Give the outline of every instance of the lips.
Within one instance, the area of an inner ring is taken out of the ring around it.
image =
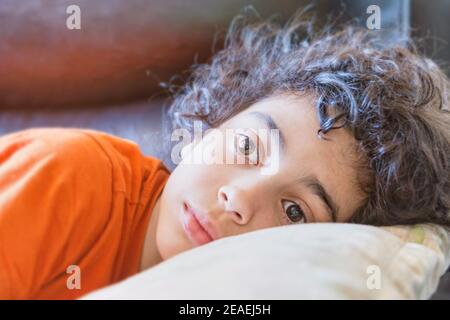
[[[181,219],[184,231],[189,238],[197,245],[202,245],[210,242],[218,238],[213,227],[208,219],[206,215],[196,210],[191,206],[188,203],[184,202],[181,212]]]

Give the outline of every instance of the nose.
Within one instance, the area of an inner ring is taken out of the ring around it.
[[[250,195],[245,191],[233,186],[222,186],[218,191],[218,197],[219,203],[223,205],[226,213],[231,215],[233,220],[237,223],[243,225],[247,224],[252,218],[254,211],[252,204]]]

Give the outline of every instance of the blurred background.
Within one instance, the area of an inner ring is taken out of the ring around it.
[[[426,37],[421,43],[423,51],[444,66],[450,61],[448,22],[445,13],[450,13],[450,0],[423,1],[411,0],[376,1],[372,0],[319,0],[313,1],[291,0],[117,0],[0,0],[0,135],[32,126],[79,126],[99,129],[136,140],[147,154],[159,155],[158,142],[161,106],[170,102],[170,98],[160,84],[168,81],[181,84],[188,75],[191,64],[206,62],[213,52],[219,50],[227,27],[232,18],[246,6],[252,5],[264,19],[274,15],[284,22],[298,9],[312,3],[314,12],[323,23],[329,20],[352,21],[365,26],[368,6],[375,4],[381,8],[381,30],[373,32],[381,32],[387,45],[404,42],[410,36]],[[67,6],[77,4],[81,10],[81,30],[69,30],[66,26]]]
[[[137,142],[145,154],[161,157],[170,169],[173,165],[162,147],[162,130],[162,108],[170,103],[170,97],[160,84],[168,81],[180,84],[189,74],[191,64],[206,62],[213,52],[219,50],[227,27],[233,16],[250,4],[265,18],[276,15],[284,22],[298,9],[313,2],[313,11],[324,23],[328,20],[353,21],[365,26],[369,15],[366,11],[369,5],[378,5],[381,10],[381,30],[373,32],[381,32],[387,45],[402,43],[411,36],[424,38],[419,43],[421,50],[444,67],[448,74],[450,58],[450,38],[449,27],[450,0],[393,0],[389,1],[371,0],[321,0],[313,1],[291,0],[57,0],[0,0],[0,135],[30,127],[47,126],[81,127],[105,131]],[[67,6],[77,4],[81,10],[81,30],[69,30],[66,26]],[[450,277],[447,273],[441,282],[441,287],[433,298],[450,298]]]

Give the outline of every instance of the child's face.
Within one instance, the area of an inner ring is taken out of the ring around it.
[[[157,224],[156,238],[157,246],[163,259],[194,247],[219,238],[236,235],[260,229],[296,223],[347,221],[364,199],[364,195],[356,183],[357,171],[355,164],[356,141],[349,133],[342,129],[332,130],[325,135],[329,140],[319,139],[317,133],[320,127],[313,104],[313,100],[307,97],[298,97],[282,95],[265,99],[251,106],[222,124],[219,128],[226,141],[221,138],[204,139],[193,148],[210,154],[225,145],[225,155],[229,152],[241,158],[247,155],[245,147],[255,149],[245,164],[230,163],[222,164],[193,164],[183,160],[172,173],[166,185],[161,198],[160,215]],[[270,138],[261,137],[260,133],[270,129],[265,122],[263,115],[270,117],[279,129],[279,150]],[[198,224],[186,210],[186,205],[196,210],[202,223],[209,231],[209,235],[200,229]],[[262,169],[269,163],[273,164],[278,159],[277,171],[272,174],[264,174]],[[235,129],[231,139],[225,133],[225,129]],[[336,209],[336,221],[331,212]],[[212,134],[206,137],[216,137]]]

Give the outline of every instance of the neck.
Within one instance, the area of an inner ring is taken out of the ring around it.
[[[161,192],[150,214],[151,214],[147,229],[142,252],[141,256],[141,260],[140,271],[147,269],[154,266],[159,263],[162,262],[162,258],[158,250],[156,241],[156,237],[157,223],[159,218],[160,210]]]

